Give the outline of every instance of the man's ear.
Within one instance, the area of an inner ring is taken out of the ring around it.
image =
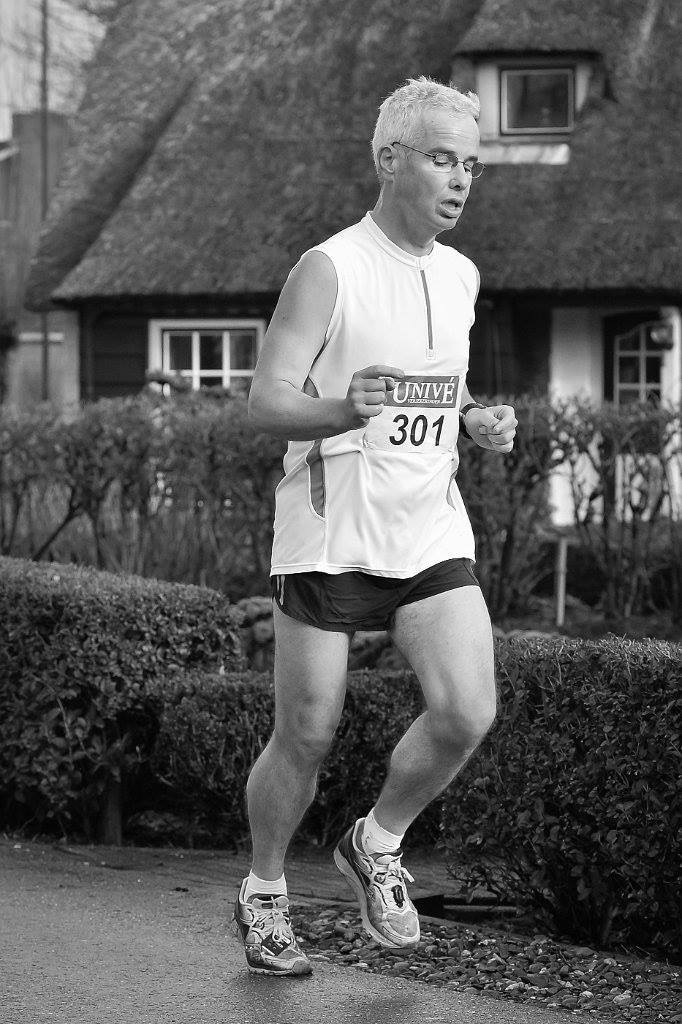
[[[378,155],[378,159],[380,172],[380,177],[382,181],[388,181],[393,179],[395,171],[396,157],[396,153],[394,147],[388,145],[381,148]]]

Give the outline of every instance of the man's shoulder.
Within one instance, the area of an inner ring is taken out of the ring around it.
[[[337,250],[349,245],[351,246],[361,244],[366,234],[366,230],[361,220],[355,223],[335,233],[313,247],[313,250],[320,250],[325,251],[326,249]]]
[[[463,282],[473,302],[476,301],[480,285],[480,276],[477,266],[470,258],[451,246],[436,241],[437,257],[451,271],[457,273]]]
[[[440,242],[436,239],[435,244],[438,256],[441,260],[447,260],[452,264],[456,265],[464,271],[468,270],[473,273],[478,273],[476,265],[470,258],[452,246]]]

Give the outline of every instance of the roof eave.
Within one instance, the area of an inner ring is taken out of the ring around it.
[[[509,47],[495,43],[489,46],[463,47],[455,49],[455,56],[460,56],[475,60],[494,57],[509,57],[535,59],[554,55],[562,58],[595,60],[601,56],[601,50],[587,48],[571,49],[558,48],[554,46],[541,47],[536,46],[521,47],[517,45]]]

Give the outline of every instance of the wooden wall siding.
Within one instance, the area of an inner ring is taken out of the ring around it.
[[[147,365],[149,320],[154,319],[187,319],[188,326],[197,320],[210,319],[259,318],[269,322],[278,296],[272,294],[258,296],[237,296],[227,303],[208,299],[202,303],[194,299],[184,301],[180,298],[158,298],[154,304],[147,299],[128,300],[122,308],[103,308],[94,303],[83,306],[81,318],[80,358],[80,390],[83,400],[89,400],[137,393],[144,387]]]
[[[512,314],[512,324],[514,375],[514,383],[512,393],[532,392],[537,393],[546,393],[549,386],[549,368],[551,333],[551,308],[547,305],[539,305],[522,299],[514,303]]]
[[[549,382],[549,369],[551,322],[551,306],[511,299],[483,299],[477,303],[475,324],[471,332],[471,341],[468,383],[473,395],[513,395],[528,392],[546,392]]]
[[[94,399],[136,394],[144,387],[147,355],[148,320],[146,316],[118,314],[104,314],[94,318],[88,330],[83,332],[85,342],[89,339],[92,346],[92,382],[87,382],[85,369],[89,363],[85,358],[81,359],[82,372],[81,395]]]

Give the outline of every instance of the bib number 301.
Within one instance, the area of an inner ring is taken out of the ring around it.
[[[460,378],[456,375],[430,376],[411,374],[396,382],[395,386],[386,396],[386,403],[381,414],[370,419],[365,429],[363,442],[367,447],[384,450],[427,454],[437,449],[442,453],[443,449],[451,451],[455,448],[458,426],[458,395]]]
[[[387,436],[391,444],[396,446],[408,443],[415,448],[423,445],[428,436],[431,443],[437,446],[440,441],[442,431],[446,416],[442,414],[430,423],[428,417],[422,414],[417,415],[410,423],[410,418],[404,414],[398,414],[393,420],[395,430]]]

